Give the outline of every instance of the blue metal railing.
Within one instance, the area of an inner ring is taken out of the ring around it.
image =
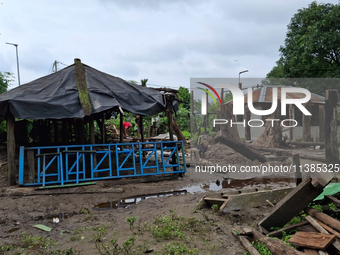
[[[32,185],[41,185],[43,186],[53,184],[78,183],[84,181],[110,179],[115,178],[143,176],[163,174],[186,173],[185,155],[183,141],[163,141],[161,142],[127,143],[105,144],[71,145],[64,146],[20,147],[19,164],[19,185],[27,186]],[[34,157],[24,157],[28,152],[33,153]],[[146,157],[141,156],[148,153]],[[180,156],[180,149],[182,158]]]

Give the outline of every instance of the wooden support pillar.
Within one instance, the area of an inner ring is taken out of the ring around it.
[[[58,120],[55,120],[53,121],[54,125],[54,143],[57,144],[58,144],[58,139],[59,141],[58,136],[59,138],[58,125]]]
[[[294,119],[294,109],[292,104],[290,104],[289,107],[289,119]],[[289,131],[289,140],[293,141],[293,128],[290,128]],[[292,126],[294,125],[293,121],[290,121],[290,124],[288,125]]]
[[[282,142],[282,133],[280,121],[275,121],[273,127],[274,125],[273,132],[273,147],[278,148],[279,148]],[[274,113],[274,119],[280,119],[281,115],[281,104],[280,100],[277,100],[277,108],[275,112]]]
[[[300,163],[299,154],[293,154],[292,157],[293,166],[295,166],[295,170],[296,186],[298,186],[302,181],[302,174],[300,170]]]
[[[16,148],[15,139],[15,119],[12,113],[10,111],[7,117],[7,151],[8,171],[8,175],[9,185],[15,185],[16,183],[16,175],[17,171],[15,157],[15,146]]]
[[[224,110],[223,104],[224,94],[224,88],[221,88],[221,92],[220,97],[222,101],[222,104],[220,110],[220,116],[219,116],[221,120],[223,118],[224,114],[223,110]],[[220,126],[220,130],[221,132],[223,128],[221,124]]]
[[[169,134],[170,140],[172,141],[174,140],[173,131],[171,125],[172,119],[173,121],[172,114],[172,109],[170,108],[168,108],[167,111],[168,124]],[[176,160],[177,160],[175,153],[172,156],[172,164],[176,164]],[[177,171],[177,167],[173,167],[173,171]]]
[[[251,114],[249,109],[247,104],[245,107],[245,124],[246,122],[245,129],[245,136],[246,140],[251,140],[251,130],[249,124],[248,126],[248,122],[250,119]]]
[[[323,105],[319,105],[319,142],[324,142],[325,140],[325,106]]]
[[[303,141],[310,142],[311,136],[311,116],[308,116],[303,114],[302,122],[303,128]],[[311,106],[310,101],[305,104],[304,105],[306,109],[310,112],[311,112]]]
[[[63,129],[62,136],[62,144],[66,144],[64,145],[68,144],[68,127],[66,119],[63,119],[62,122],[62,131]]]
[[[75,141],[79,144],[84,144],[85,139],[84,128],[84,119],[75,119],[76,123],[77,137],[77,141]]]
[[[194,93],[192,89],[191,92],[191,116],[190,123],[191,133],[194,134],[197,132],[197,126],[196,119],[194,111]]]
[[[139,121],[140,128],[141,140],[142,144],[145,140],[144,137],[144,129],[143,120],[143,116],[140,116]],[[142,157],[144,158],[146,154],[145,150],[144,152],[143,150]],[[142,145],[142,149],[145,149],[145,145],[143,144]]]
[[[106,130],[105,125],[106,113],[103,113],[102,124],[102,143],[105,144],[106,142]]]
[[[91,114],[89,123],[90,137],[90,144],[95,144],[95,129],[93,117]]]
[[[204,120],[204,131],[206,135],[207,133],[207,129],[209,117],[209,108],[208,97],[208,93],[206,93],[206,112],[207,110]]]
[[[120,114],[120,143],[123,143],[124,137],[124,125],[123,127],[124,118],[123,118],[124,116],[122,112]]]
[[[27,159],[29,172],[28,175],[29,183],[33,183],[34,182],[35,168],[35,158],[34,151],[32,150],[27,150]]]
[[[325,108],[325,147],[326,159],[326,163],[331,164],[339,164],[339,153],[337,139],[337,118],[338,112],[337,114],[338,90],[326,90],[325,97],[326,97]]]
[[[95,140],[95,129],[93,115],[92,116],[91,114],[89,123],[90,137],[90,144],[94,144],[96,143]],[[94,153],[93,156],[93,167],[94,169],[97,165],[97,160],[96,153]],[[94,177],[98,177],[98,172],[95,172],[94,175]]]

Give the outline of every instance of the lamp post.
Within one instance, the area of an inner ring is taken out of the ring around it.
[[[18,79],[18,83],[20,87],[20,79],[19,66],[18,51],[18,44],[10,43],[6,42],[6,44],[12,45],[16,47],[16,51],[17,65]]]
[[[243,73],[245,73],[249,71],[250,70],[246,70],[239,72],[239,80],[238,85],[239,83],[239,87],[242,91],[242,84],[240,82],[240,75]]]

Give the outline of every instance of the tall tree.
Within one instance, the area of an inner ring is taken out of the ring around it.
[[[311,2],[308,8],[299,9],[297,13],[292,18],[289,25],[284,45],[280,47],[281,57],[277,62],[275,67],[267,74],[267,78],[340,78],[340,4],[335,4]],[[313,86],[308,88],[313,92],[323,94],[327,85],[326,83],[321,86]]]

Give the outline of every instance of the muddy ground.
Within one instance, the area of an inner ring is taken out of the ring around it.
[[[225,213],[220,213],[210,208],[198,210],[196,206],[204,195],[211,193],[218,193],[239,190],[253,190],[258,187],[281,187],[294,186],[288,181],[261,181],[262,177],[243,182],[234,186],[222,185],[223,180],[228,180],[229,176],[225,174],[213,175],[206,175],[201,180],[193,179],[189,172],[183,177],[174,176],[165,180],[160,177],[98,181],[93,185],[79,187],[39,190],[35,187],[7,187],[7,169],[4,165],[0,170],[0,254],[7,254],[168,254],[224,254],[233,255],[246,253],[243,247],[232,235],[231,230],[233,226],[244,226],[255,227],[257,222],[270,210],[270,205]],[[125,207],[114,208],[117,202],[124,203],[131,202],[125,198],[175,190],[187,190],[181,194],[147,198]],[[54,229],[48,232],[35,228],[35,224],[42,224]],[[0,157],[0,163],[7,161],[3,152]],[[53,218],[59,218],[59,223],[53,222]],[[234,164],[243,164],[235,160]]]

